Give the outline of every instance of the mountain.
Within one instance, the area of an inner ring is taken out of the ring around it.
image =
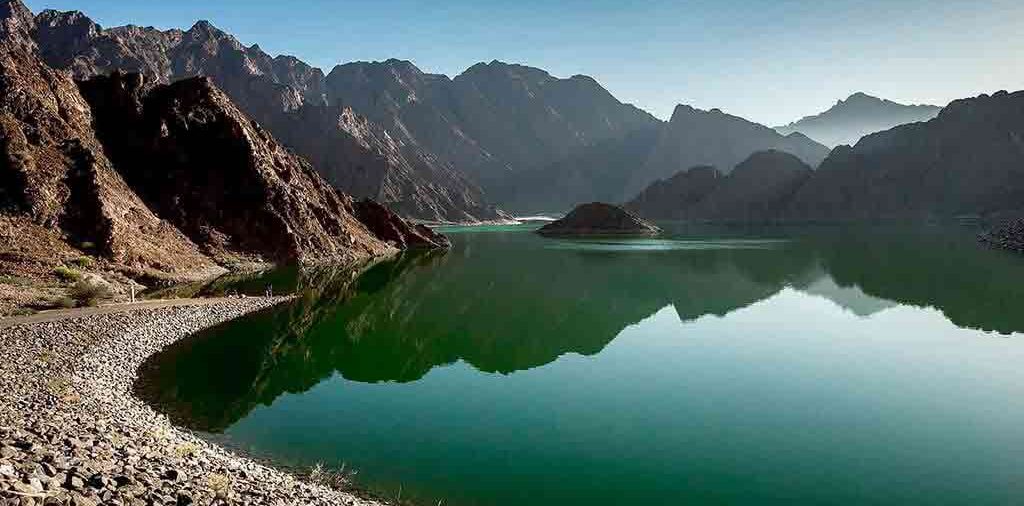
[[[776,150],[768,150],[755,153],[735,167],[710,194],[698,202],[694,209],[695,214],[711,220],[728,221],[764,221],[773,220],[785,210],[793,194],[813,174],[813,170],[794,155]]]
[[[1024,91],[1002,92],[954,101],[930,121],[904,125],[863,137],[854,147],[839,146],[813,171],[794,157],[777,152],[756,154],[735,169],[734,173],[759,175],[750,182],[749,189],[766,193],[757,199],[764,203],[769,196],[775,201],[752,214],[746,200],[710,205],[730,178],[710,177],[702,167],[653,184],[627,206],[647,217],[714,220],[823,222],[886,221],[927,221],[964,216],[993,216],[1021,210],[1024,199]]]
[[[725,176],[712,166],[698,166],[679,173],[667,180],[656,182],[627,204],[627,208],[647,217],[661,219],[680,219],[704,221],[745,222],[759,222],[774,221],[780,218],[787,207],[793,194],[814,172],[809,166],[793,155],[775,150],[769,150],[754,153]]]
[[[0,267],[5,273],[52,279],[56,267],[78,260],[117,283],[128,283],[127,279],[173,281],[199,279],[225,272],[225,266],[251,261],[297,262],[352,261],[390,253],[398,247],[443,246],[445,241],[424,228],[411,226],[382,206],[356,201],[329,185],[306,161],[281,145],[208,78],[183,79],[170,84],[147,85],[142,75],[117,73],[76,83],[68,72],[53,69],[43,62],[32,34],[36,29],[32,15],[19,1],[0,1],[0,216],[5,244],[0,253]],[[366,216],[371,227],[384,232],[380,238],[355,216]]]
[[[808,116],[787,125],[774,128],[780,133],[787,135],[795,132],[799,132],[827,146],[852,145],[865,135],[886,130],[899,125],[930,120],[940,112],[940,107],[929,105],[905,105],[858,92],[843,100],[838,101],[835,105],[826,111],[816,115]]]
[[[828,149],[799,133],[784,136],[769,128],[736,116],[729,115],[717,109],[706,111],[683,105],[678,105],[669,122],[663,129],[658,140],[644,163],[638,164],[623,192],[623,198],[631,198],[655,180],[667,178],[686,168],[702,165],[714,166],[726,172],[749,157],[754,152],[773,149],[793,154],[813,168],[828,155]]]
[[[479,143],[517,172],[527,169],[542,167],[604,140],[621,138],[638,129],[657,125],[662,123],[649,114],[631,105],[620,102],[590,76],[577,75],[565,79],[555,78],[542,69],[493,61],[487,64],[478,63],[453,79],[455,107],[465,124],[464,130],[477,139]],[[490,174],[479,174],[482,180],[494,179]]]
[[[352,200],[329,186],[307,162],[282,147],[273,137],[245,115],[207,78],[193,78],[145,89],[143,75],[114,73],[107,77],[96,77],[79,85],[95,113],[95,126],[105,150],[118,168],[123,166],[125,179],[148,206],[178,228],[207,254],[222,264],[244,260],[288,262],[352,261],[384,253],[388,247],[355,218]]]
[[[622,200],[623,189],[631,178],[631,171],[640,161],[645,160],[658,140],[663,123],[634,130],[621,138],[606,139],[541,168],[526,170],[511,178],[501,196],[502,208],[525,213],[559,213],[572,208],[573,204],[595,201],[604,202],[616,202]]]
[[[560,79],[539,68],[496,61],[475,64],[454,78],[424,72],[409,61],[355,62],[336,66],[327,74],[291,56],[270,57],[256,45],[248,46],[203,20],[187,30],[160,30],[132,25],[105,29],[80,13],[47,10],[36,16],[36,35],[43,57],[53,66],[70,70],[79,79],[119,70],[142,73],[148,83],[165,84],[197,76],[207,76],[243,110],[287,146],[309,160],[330,183],[356,197],[370,197],[419,220],[458,222],[506,218],[491,203],[507,204],[519,211],[561,211],[592,200],[617,201],[633,196],[650,182],[695,164],[712,164],[727,170],[757,150],[782,149],[793,153],[815,166],[828,151],[800,134],[782,136],[766,127],[714,111],[706,112],[680,106],[668,124],[629,104],[622,103],[591,77],[578,75]]]
[[[417,145],[456,167],[483,186],[488,193],[503,202],[508,195],[510,184],[520,174],[547,166],[561,159],[610,139],[622,139],[638,129],[649,128],[661,123],[645,112],[619,101],[589,76],[574,76],[566,79],[556,78],[541,69],[495,61],[474,65],[453,79],[443,75],[425,73],[410,62],[392,59],[382,62],[358,62],[335,66],[326,79],[327,96],[332,104],[349,106],[365,114],[372,120],[383,125],[405,144]]]
[[[486,203],[481,189],[444,161],[345,107],[329,106],[324,72],[290,56],[271,57],[255,45],[247,47],[206,21],[197,22],[190,30],[160,30],[150,27],[129,26],[105,29],[81,13],[46,10],[36,16],[36,36],[43,56],[51,66],[69,69],[78,80],[119,70],[144,74],[147,83],[165,84],[198,76],[207,76],[244,111],[296,152],[310,160],[321,174],[338,188],[359,197],[374,198],[413,218],[434,221],[471,221],[501,218],[500,214]]]
[[[131,189],[107,157],[93,130],[90,108],[69,75],[51,68],[41,60],[31,35],[35,28],[33,16],[19,1],[0,2],[0,189],[0,205],[6,226],[14,230],[4,248],[5,263],[47,266],[60,261],[56,254],[80,254],[78,250],[89,250],[138,275],[158,274],[183,278],[201,277],[217,271],[217,266],[200,252],[197,246],[174,227],[160,219]]]
[[[790,211],[792,218],[837,221],[905,219],[918,220],[965,215],[985,214],[1020,209],[1024,200],[1024,91],[1010,93],[1002,92],[954,101],[946,107],[932,120],[904,125],[864,137],[854,147],[837,147],[808,181],[794,196]]]

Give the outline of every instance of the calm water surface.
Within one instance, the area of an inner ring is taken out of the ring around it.
[[[450,253],[410,255],[356,271],[278,272],[249,284],[272,283],[303,294],[296,303],[226,324],[172,347],[150,360],[138,390],[177,420],[217,439],[287,465],[334,464],[359,469],[358,481],[383,495],[449,505],[680,504],[1015,504],[1024,500],[1024,363],[1023,258],[977,247],[969,230],[705,230],[683,229],[660,239],[567,241],[544,239],[520,228],[453,231]]]

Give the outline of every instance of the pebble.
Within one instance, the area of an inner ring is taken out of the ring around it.
[[[134,506],[212,504],[284,505],[288,504],[382,506],[384,502],[304,482],[291,474],[256,463],[173,426],[168,419],[131,394],[139,366],[151,355],[174,342],[200,330],[286,300],[280,297],[235,299],[222,302],[89,315],[77,318],[10,327],[0,330],[0,392],[4,392],[4,402],[0,403],[0,505],[31,505],[92,506],[103,504]],[[174,449],[185,445],[199,449],[187,456],[175,455]],[[211,490],[211,469],[221,478],[219,490]],[[224,480],[229,489],[225,495]]]

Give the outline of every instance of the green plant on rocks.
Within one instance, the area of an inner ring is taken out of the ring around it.
[[[82,273],[75,269],[64,266],[58,266],[53,270],[53,274],[63,281],[68,282],[75,282],[79,281],[82,277]]]
[[[309,482],[318,485],[337,490],[347,490],[351,488],[356,471],[351,471],[346,469],[344,462],[341,467],[337,469],[327,467],[321,461],[310,468],[307,477]]]
[[[188,457],[195,456],[198,452],[200,448],[195,443],[187,442],[188,443],[183,443],[175,447],[173,452],[175,456],[179,459],[183,459]]]
[[[217,498],[226,499],[230,497],[232,490],[232,483],[230,478],[224,474],[213,473],[207,477],[207,485]]]
[[[83,269],[87,269],[93,266],[94,260],[90,257],[85,255],[74,258],[69,262],[78,267]]]

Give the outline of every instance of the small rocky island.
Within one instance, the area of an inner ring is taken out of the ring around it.
[[[562,219],[552,222],[539,229],[537,233],[546,236],[618,236],[655,235],[661,232],[661,229],[618,206],[599,202],[593,202],[578,206]]]

